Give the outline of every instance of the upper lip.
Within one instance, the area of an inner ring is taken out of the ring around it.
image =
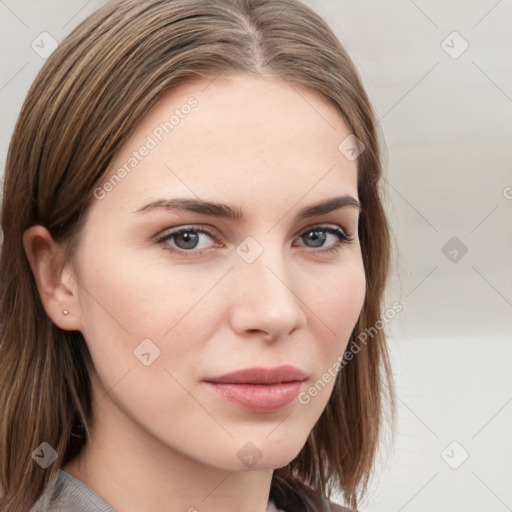
[[[305,379],[304,373],[296,367],[289,365],[284,365],[273,368],[256,367],[243,369],[227,373],[218,377],[204,379],[209,382],[247,384],[275,384],[284,382],[301,381]]]

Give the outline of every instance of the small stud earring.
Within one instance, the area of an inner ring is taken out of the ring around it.
[[[70,314],[69,313],[68,310],[63,310],[63,314],[66,315]]]

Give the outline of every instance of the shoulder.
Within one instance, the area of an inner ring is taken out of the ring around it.
[[[31,512],[67,512],[72,509],[75,512],[89,512],[92,508],[97,512],[115,512],[114,509],[89,487],[81,481],[65,471],[59,470],[54,479],[43,494],[30,511]]]
[[[357,512],[356,510],[348,508],[331,501],[324,495],[320,492],[313,489],[303,484],[302,483],[302,487],[305,493],[311,501],[315,506],[318,512]]]
[[[295,477],[277,475],[273,478],[271,490],[271,497],[276,500],[277,508],[277,512],[283,511],[284,512],[357,512],[357,510],[350,509],[336,503],[328,499],[324,493],[319,490],[315,489],[302,480]]]

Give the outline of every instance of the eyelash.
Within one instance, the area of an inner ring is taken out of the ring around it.
[[[201,226],[197,227],[187,227],[178,229],[164,235],[157,240],[157,244],[161,245],[162,249],[168,252],[197,255],[201,255],[209,249],[195,250],[193,249],[187,250],[176,248],[171,248],[167,242],[184,233],[206,234],[213,238],[215,238],[213,233]],[[310,248],[313,252],[320,252],[323,254],[327,254],[339,251],[343,245],[350,243],[354,240],[354,237],[348,234],[338,226],[330,226],[318,225],[307,229],[298,235],[301,237],[313,231],[323,231],[337,237],[336,243],[331,247],[327,249],[318,248],[320,249]]]

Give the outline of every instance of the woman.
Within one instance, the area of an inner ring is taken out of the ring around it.
[[[353,63],[324,21],[297,0],[120,0],[107,3],[76,28],[48,59],[29,92],[14,131],[7,160],[2,211],[0,390],[0,490],[2,511],[53,510],[285,511],[346,510],[329,501],[333,490],[341,493],[353,510],[365,492],[377,449],[386,397],[393,413],[392,381],[383,331],[374,327],[370,339],[360,337],[379,321],[389,261],[389,231],[378,188],[381,169],[374,114]]]

